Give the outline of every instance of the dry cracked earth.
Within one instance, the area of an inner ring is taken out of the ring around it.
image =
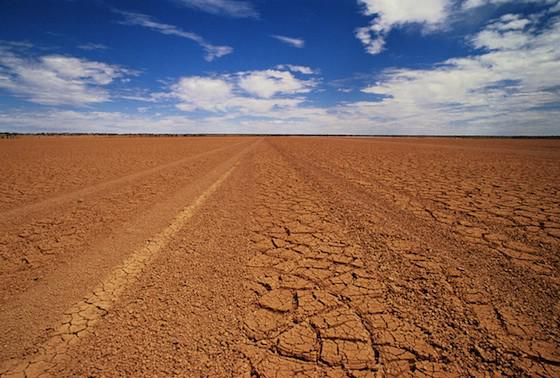
[[[0,377],[121,376],[258,377],[397,377],[560,376],[560,140],[532,140],[419,138],[223,137],[158,138],[106,137],[23,137],[0,142]]]

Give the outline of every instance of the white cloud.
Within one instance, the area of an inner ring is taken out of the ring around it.
[[[435,24],[443,21],[447,14],[448,8],[450,4],[450,0],[423,0],[421,4],[414,0],[358,0],[359,3],[363,5],[365,15],[377,15],[379,22],[385,26],[396,25],[410,23],[422,23]]]
[[[471,9],[473,8],[482,6],[487,4],[490,3],[490,0],[466,0],[463,4],[463,8],[466,9]]]
[[[391,69],[369,79],[377,81],[362,90],[361,97],[372,96],[368,99],[329,106],[315,106],[305,94],[317,87],[318,77],[309,75],[315,72],[309,67],[284,64],[273,69],[206,76],[191,76],[164,83],[168,91],[160,94],[138,93],[151,101],[149,112],[142,108],[130,114],[116,112],[20,111],[0,111],[0,129],[8,131],[61,131],[210,133],[215,132],[400,134],[527,135],[560,134],[560,77],[555,73],[560,72],[560,19],[541,14],[527,15],[508,14],[490,22],[481,30],[467,39],[477,50],[475,55],[446,60],[426,69]],[[100,89],[114,76],[109,71],[87,64],[76,68],[76,62],[37,59],[30,61],[65,81],[86,81],[86,88]],[[14,74],[3,65],[0,74],[0,87],[13,86]],[[352,78],[352,85],[342,81],[339,91],[351,90],[363,77]],[[167,113],[170,105],[189,113],[177,116]]]
[[[483,6],[490,5],[499,6],[508,3],[534,3],[546,5],[554,4],[558,2],[558,0],[465,0],[462,5],[463,9],[471,9]]]
[[[385,36],[382,32],[382,30],[376,30],[377,28],[373,23],[371,26],[361,27],[356,29],[355,32],[356,37],[361,41],[365,48],[367,53],[373,55],[378,54],[383,51],[385,44]]]
[[[303,48],[305,46],[305,42],[304,40],[299,38],[295,38],[279,35],[274,35],[270,36],[276,39],[293,47],[299,48]]]
[[[385,48],[386,37],[392,29],[412,24],[418,25],[425,32],[432,32],[444,29],[450,18],[467,17],[467,13],[485,5],[500,6],[509,3],[533,3],[541,5],[550,6],[549,11],[554,13],[560,5],[560,0],[423,0],[421,4],[414,0],[357,0],[363,8],[363,14],[374,17],[369,25],[356,28],[355,35],[363,44],[367,53],[374,55],[382,52]],[[525,27],[524,21],[512,20],[508,23],[502,26],[512,30]]]
[[[222,109],[225,101],[232,97],[232,86],[225,80],[218,78],[211,78],[195,76],[181,78],[178,82],[172,86],[173,97],[177,98],[180,102],[178,108],[185,111],[192,111],[197,109],[201,109],[215,111]]]
[[[229,54],[233,52],[233,48],[228,46],[219,46],[210,44],[201,36],[195,33],[185,31],[173,25],[158,22],[149,16],[144,14],[122,11],[115,11],[123,16],[124,20],[119,23],[125,25],[134,25],[143,27],[160,33],[166,35],[171,35],[192,40],[205,49],[205,60],[210,61]]]
[[[77,105],[105,102],[110,100],[109,92],[103,87],[111,83],[116,79],[128,75],[135,75],[133,71],[125,69],[119,66],[67,56],[55,55],[49,55],[38,57],[26,57],[13,51],[9,48],[0,48],[0,87],[10,91],[16,95],[36,103],[50,105],[60,105],[64,104]]]
[[[84,50],[88,51],[97,50],[107,50],[108,48],[107,46],[102,44],[96,43],[86,43],[78,46],[78,48]]]
[[[83,112],[63,110],[49,110],[44,112],[30,111],[17,111],[9,113],[0,112],[0,129],[31,132],[66,132],[131,133],[146,132],[159,133],[172,132],[180,130],[194,130],[208,126],[203,122],[199,122],[185,118],[178,119],[173,117],[151,118],[144,114],[137,114],[133,115],[120,112],[103,112],[91,111]]]
[[[498,20],[490,24],[487,28],[492,29],[503,32],[513,30],[522,30],[531,23],[531,21],[518,15],[514,14],[505,14]]]
[[[532,22],[528,19],[522,18],[518,15],[506,14],[496,21],[490,24],[482,31],[469,40],[475,48],[483,48],[491,50],[502,49],[519,49],[528,44],[533,39],[530,34],[521,32]]]
[[[239,87],[252,95],[264,98],[269,98],[279,94],[287,94],[304,93],[309,92],[314,85],[314,82],[309,80],[301,80],[295,77],[291,72],[276,70],[264,70],[262,71],[254,71],[241,75],[239,82]]]
[[[240,96],[236,96],[228,100],[224,105],[224,109],[231,109],[237,112],[236,116],[246,116],[275,117],[274,115],[290,109],[295,109],[304,102],[304,99],[299,97],[293,98],[256,98]]]
[[[299,73],[303,74],[308,75],[316,74],[317,72],[311,68],[306,66],[287,64],[280,64],[282,65],[277,65],[276,68],[280,70],[287,70],[291,71],[295,73]]]
[[[383,50],[385,43],[385,38],[392,28],[409,24],[418,24],[428,29],[436,26],[442,23],[447,16],[452,0],[423,0],[421,4],[414,0],[358,0],[358,3],[362,5],[364,9],[364,14],[374,16],[369,26],[357,28],[355,32],[356,37],[362,42],[369,54],[378,54]]]
[[[528,121],[540,121],[532,127],[553,127],[552,111],[548,113],[542,108],[560,109],[560,76],[553,74],[560,71],[560,52],[557,48],[560,43],[560,20],[556,20],[549,28],[539,33],[524,30],[531,21],[515,16],[507,16],[493,23],[471,38],[475,46],[489,50],[478,56],[450,59],[432,69],[425,70],[399,69],[386,71],[379,82],[363,90],[362,92],[384,96],[381,101],[362,102],[349,105],[351,109],[371,116],[392,118],[396,121],[404,123],[409,120],[434,127],[438,125],[441,129],[453,124],[470,125],[474,128],[481,125],[505,127],[524,124],[528,128]],[[517,26],[511,28],[511,22],[515,22]],[[556,126],[556,135],[560,132]]]
[[[67,80],[79,79],[83,80],[87,83],[105,85],[111,83],[116,77],[120,77],[122,72],[121,68],[103,63],[92,61],[83,60],[78,58],[56,55],[49,55],[41,58],[41,62],[44,69],[51,72],[55,73],[57,77]]]
[[[185,6],[212,14],[217,15],[223,15],[236,18],[258,18],[259,15],[250,2],[246,1],[230,0],[178,0],[176,1]]]
[[[0,48],[7,49],[12,49],[12,48],[21,50],[25,50],[33,48],[34,46],[31,42],[27,41],[18,41],[0,40]]]
[[[362,92],[376,96],[370,100],[343,103],[330,107],[312,107],[303,96],[316,85],[313,80],[305,81],[294,75],[304,73],[284,65],[272,70],[246,72],[210,78],[221,82],[216,88],[228,88],[208,98],[201,89],[201,96],[189,91],[188,100],[181,100],[177,106],[186,110],[198,109],[220,114],[212,120],[221,122],[226,130],[259,130],[263,132],[388,134],[429,134],[500,135],[523,134],[529,135],[560,134],[557,120],[560,114],[560,79],[555,73],[560,71],[560,19],[549,19],[546,29],[537,29],[541,22],[537,15],[523,16],[509,14],[491,22],[476,34],[469,38],[470,43],[481,50],[478,55],[445,60],[429,69],[392,69],[384,71],[375,84],[365,88]]]
[[[285,98],[275,97],[275,95],[285,95],[302,93],[310,91],[313,85],[313,81],[306,81],[295,78],[290,72],[274,70],[243,72],[231,75],[225,75],[214,77],[204,77],[198,76],[184,77],[171,86],[171,92],[159,96],[166,98],[171,98],[179,101],[176,105],[178,109],[191,112],[198,110],[209,112],[237,112],[237,114],[268,115],[276,110],[296,107],[305,100],[300,97]]]

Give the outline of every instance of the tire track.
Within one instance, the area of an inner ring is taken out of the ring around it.
[[[148,176],[166,169],[171,168],[226,150],[247,142],[239,142],[231,145],[220,147],[191,156],[190,156],[141,171],[97,184],[68,193],[66,193],[37,202],[8,210],[0,213],[0,222],[9,221],[14,217],[19,217],[24,216],[29,213],[42,210],[74,200],[80,199],[85,196],[107,190],[116,185],[123,184]]]
[[[54,336],[39,348],[39,352],[23,361],[13,361],[0,370],[0,376],[37,376],[61,371],[102,373],[117,365],[124,372],[174,372],[175,375],[203,375],[215,367],[214,371],[231,371],[231,365],[244,377],[323,377],[415,376],[416,377],[489,376],[560,376],[558,322],[549,315],[558,313],[558,305],[535,316],[542,304],[557,296],[557,272],[544,276],[519,269],[499,253],[478,247],[486,242],[463,221],[460,228],[448,228],[439,218],[442,214],[426,212],[426,202],[416,201],[400,186],[391,187],[391,174],[386,181],[376,183],[375,174],[364,173],[370,167],[362,154],[352,168],[352,161],[340,158],[336,150],[321,149],[317,143],[279,142],[277,139],[263,143],[253,151],[250,159],[237,159],[249,146],[207,174],[193,195],[207,188],[191,205],[181,211],[170,226],[138,250],[103,281],[104,283],[67,311]],[[242,216],[242,212],[229,202],[233,198],[249,206],[253,191],[232,181],[256,181],[250,248],[240,243],[239,230],[246,224],[228,228],[228,221],[207,222],[218,213],[215,209],[225,202],[224,218]],[[247,268],[252,276],[246,281],[247,292],[229,286],[230,294],[238,290],[245,299],[234,311],[230,300],[220,301],[225,295],[223,276],[242,282],[246,275],[232,274],[232,277],[222,272],[231,272],[251,255]],[[230,178],[220,192],[230,185],[236,189],[227,195],[205,202],[228,177],[239,163],[250,175]],[[87,336],[97,332],[96,347],[72,348]],[[178,287],[189,274],[182,268],[201,269],[197,279],[186,283],[188,289]],[[224,325],[241,324],[236,335],[242,339],[240,349]],[[111,354],[104,349],[117,333],[121,341],[112,344],[112,363],[103,364],[103,358]],[[187,323],[193,333],[180,341],[171,337]],[[219,370],[226,364],[214,360],[225,356],[233,360],[241,353],[244,357],[234,363],[228,360],[228,370]],[[209,214],[197,227],[193,213]],[[213,270],[213,258],[230,269]],[[99,324],[111,309],[111,318],[121,310],[114,323],[107,319]],[[253,304],[246,309],[247,293],[253,293]],[[97,351],[95,358],[83,360],[75,356],[89,356],[91,351]],[[531,282],[513,282],[515,287],[506,287],[519,276]],[[131,367],[135,363],[150,365],[143,358],[147,356],[152,366]],[[164,264],[153,263],[154,258],[169,258]],[[145,295],[149,299],[141,304],[131,303]],[[63,370],[71,354],[74,366]],[[131,308],[143,313],[139,322]],[[333,160],[321,161],[320,156],[332,155]],[[153,269],[166,264],[177,269]],[[144,281],[131,291],[130,283]],[[418,190],[426,187],[426,180],[418,183]],[[198,238],[189,231],[199,228]],[[204,334],[204,329],[223,328]],[[190,237],[198,242],[188,247]],[[173,353],[173,348],[190,350]],[[133,334],[136,344],[126,338]],[[507,242],[507,234],[498,243]],[[540,298],[526,298],[525,293]]]
[[[43,284],[44,280],[68,262],[75,259],[84,253],[90,254],[95,253],[97,244],[104,244],[107,239],[120,239],[118,233],[139,219],[143,218],[147,212],[169,201],[198,178],[247,146],[252,141],[244,139],[241,144],[232,145],[218,151],[213,150],[204,155],[195,157],[178,165],[168,167],[145,176],[112,185],[104,190],[92,192],[86,196],[52,206],[47,201],[45,209],[41,209],[17,216],[4,218],[0,217],[0,264],[0,276],[4,284],[0,289],[0,307],[13,299]],[[172,218],[174,214],[172,210],[166,217]],[[6,353],[0,352],[0,357],[6,357]],[[176,212],[181,208],[178,201]],[[161,218],[156,214],[156,220]]]
[[[559,245],[558,201],[554,193],[554,185],[549,185],[547,181],[525,168],[515,167],[521,158],[515,156],[511,165],[493,162],[489,164],[467,154],[469,150],[479,151],[480,147],[437,144],[430,145],[438,148],[427,152],[423,143],[419,151],[409,155],[408,159],[399,157],[400,164],[395,168],[395,150],[381,145],[381,151],[371,152],[375,142],[362,140],[360,149],[352,150],[348,144],[328,145],[329,153],[338,157],[334,171],[331,163],[313,159],[313,150],[305,157],[326,172],[336,171],[348,181],[375,193],[389,203],[397,205],[422,221],[435,221],[466,242],[485,249],[484,254],[500,254],[522,269],[528,268],[541,275],[552,275],[555,267],[560,266],[556,252]],[[549,155],[542,156],[534,151],[522,150],[518,153],[522,156],[532,152],[543,170],[555,176],[554,161]],[[487,147],[488,153],[497,160],[506,158],[512,151]],[[530,189],[519,182],[519,178],[530,173],[535,183]],[[391,142],[398,146],[402,149],[420,144]],[[370,153],[375,160],[375,166],[364,159]],[[458,168],[466,158],[470,163]],[[447,160],[446,166],[442,166],[438,161]],[[423,156],[420,161],[409,158]],[[487,174],[498,174],[496,178]]]
[[[424,329],[444,360],[461,364],[453,370],[477,375],[498,370],[507,375],[557,375],[560,359],[554,319],[548,322],[551,328],[545,326],[547,318],[555,309],[548,309],[547,314],[542,313],[538,316],[530,316],[523,307],[527,298],[517,294],[515,299],[519,304],[512,306],[511,300],[506,301],[499,296],[507,293],[507,283],[497,281],[492,272],[501,272],[503,268],[493,260],[483,264],[471,254],[471,246],[466,247],[458,236],[446,234],[428,222],[419,222],[387,202],[370,186],[364,191],[363,184],[353,182],[340,167],[323,168],[320,161],[300,156],[299,151],[279,144],[281,153],[313,187],[327,198],[338,214],[347,220],[368,249],[377,249],[366,261],[375,264],[384,282],[389,282],[391,291],[386,300],[395,312]],[[417,348],[403,337],[402,326],[389,326],[391,339],[407,344],[411,353]],[[529,284],[534,285],[539,282],[535,280]],[[553,286],[549,291],[554,296]]]
[[[136,279],[150,262],[169,242],[173,237],[188,221],[205,200],[227,179],[236,166],[235,164],[223,174],[190,205],[180,212],[168,227],[156,236],[148,241],[146,245],[132,254],[124,263],[107,276],[103,283],[84,299],[67,310],[61,324],[50,339],[39,347],[38,353],[21,361],[10,361],[0,372],[1,377],[35,377],[46,374],[59,363],[64,362],[67,350],[91,333],[93,328],[107,313],[112,305],[126,288],[128,284]]]
[[[255,214],[254,237],[255,257],[248,263],[255,279],[247,284],[256,294],[254,308],[246,315],[245,324],[248,345],[244,351],[250,373],[257,377],[311,376],[364,377],[376,374],[397,375],[412,371],[430,376],[449,373],[454,369],[441,362],[438,351],[428,343],[428,337],[421,329],[401,318],[391,309],[387,300],[390,289],[373,267],[366,264],[365,250],[348,233],[329,207],[324,206],[318,196],[274,149],[268,146],[259,153],[267,158],[258,162],[259,192]]]
[[[219,188],[196,212],[185,227],[181,229],[135,281],[120,297],[104,320],[95,329],[95,335],[71,350],[69,362],[51,373],[56,376],[101,377],[105,376],[154,377],[180,376],[187,377],[235,377],[237,362],[243,359],[237,346],[245,340],[242,329],[243,314],[252,301],[252,293],[243,289],[247,280],[246,263],[251,257],[249,230],[250,215],[255,192],[254,170],[255,150],[251,150],[241,159],[237,168]]]

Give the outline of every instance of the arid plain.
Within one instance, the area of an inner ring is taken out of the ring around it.
[[[453,376],[560,376],[560,139],[351,138],[289,137],[90,137],[21,137],[0,141],[0,373],[2,377],[66,376],[357,377],[386,376],[442,377]]]

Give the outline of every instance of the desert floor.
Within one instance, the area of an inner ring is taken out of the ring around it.
[[[22,137],[0,141],[0,376],[237,376],[245,377],[494,376],[560,376],[560,140],[453,139],[445,138],[195,137]]]

